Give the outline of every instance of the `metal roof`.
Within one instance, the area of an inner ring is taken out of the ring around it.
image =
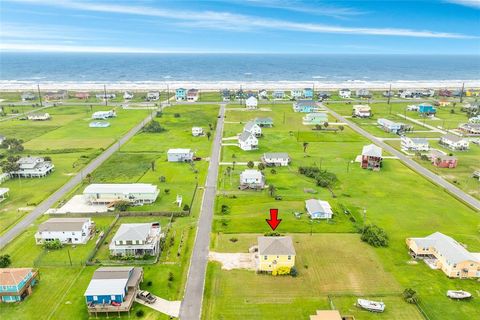
[[[149,235],[150,231],[152,227],[152,223],[129,223],[127,224],[121,224],[115,235],[112,240],[112,242],[120,241],[135,240],[139,240],[146,241]]]
[[[69,232],[77,231],[81,231],[84,224],[90,221],[90,218],[52,218],[39,225],[38,231],[42,232],[47,231],[53,232],[58,231],[71,231]]]
[[[369,144],[371,145],[364,146],[362,150],[362,155],[364,155],[376,157],[382,157],[382,149],[379,147],[373,144]]]
[[[124,194],[135,193],[157,193],[158,191],[157,186],[152,184],[132,183],[134,184],[92,184],[88,186],[84,189],[84,194],[92,194],[97,193],[101,194],[110,193]]]

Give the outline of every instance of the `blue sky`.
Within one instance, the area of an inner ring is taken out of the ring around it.
[[[80,0],[2,0],[0,4],[0,51],[128,52],[249,53],[328,53],[473,54],[480,55],[480,0],[380,1],[328,1],[262,0],[200,1],[158,1],[140,0],[136,1]]]

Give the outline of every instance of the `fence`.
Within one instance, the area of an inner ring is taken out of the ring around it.
[[[96,244],[92,251],[89,254],[86,261],[87,266],[88,265],[93,265],[92,260],[95,256],[98,251],[111,231],[118,221],[120,217],[118,214],[117,214],[112,222],[107,229],[107,230],[104,231],[102,236],[98,239]]]

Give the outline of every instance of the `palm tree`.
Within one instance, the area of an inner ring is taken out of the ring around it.
[[[209,140],[211,136],[211,132],[209,131],[207,132],[206,133],[207,139]]]
[[[272,198],[275,194],[276,188],[273,184],[270,184],[268,188],[269,193]]]
[[[305,154],[307,148],[309,144],[308,142],[303,142],[303,150]]]

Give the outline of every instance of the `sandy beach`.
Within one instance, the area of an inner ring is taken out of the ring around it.
[[[341,88],[357,89],[364,88],[374,90],[388,89],[391,84],[392,90],[405,89],[412,89],[431,88],[435,89],[446,88],[461,88],[464,82],[466,88],[472,88],[476,89],[480,88],[480,79],[478,80],[442,80],[434,81],[430,80],[420,81],[394,81],[390,82],[380,81],[366,81],[356,80],[340,82],[316,81],[242,81],[143,81],[133,82],[128,81],[122,82],[95,82],[91,81],[79,82],[56,82],[12,81],[4,80],[0,81],[0,91],[11,91],[36,90],[37,83],[42,90],[57,90],[61,89],[68,90],[88,91],[103,90],[104,85],[110,90],[116,91],[129,90],[134,91],[157,90],[167,90],[167,85],[170,90],[183,87],[186,88],[194,88],[205,91],[214,90],[243,88],[245,90],[269,89],[287,90],[308,87],[313,87],[317,90],[335,90]]]

